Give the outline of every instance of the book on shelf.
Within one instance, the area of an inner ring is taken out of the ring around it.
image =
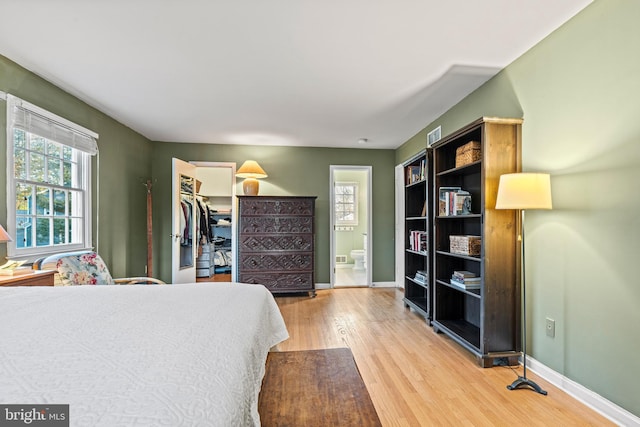
[[[474,278],[478,277],[472,272],[465,270],[454,270],[453,275],[453,277],[463,280],[466,278]]]
[[[472,272],[465,270],[455,270],[452,275],[450,280],[450,284],[466,290],[473,289],[479,289],[481,285],[481,277],[477,276]]]
[[[481,281],[480,277],[476,277],[470,278],[461,279],[455,276],[452,276],[451,279],[463,284],[473,284],[480,283]]]
[[[438,215],[443,216],[448,215],[447,213],[449,210],[449,193],[461,190],[461,187],[440,187],[438,190]]]
[[[409,245],[409,249],[413,251],[422,252],[427,252],[427,241],[428,235],[426,231],[418,230],[411,230],[410,232]]]
[[[455,280],[461,283],[479,283],[481,280],[481,278],[476,276],[463,278],[454,274],[451,277],[452,280]]]
[[[424,158],[419,165],[412,165],[406,167],[406,184],[408,185],[424,180],[425,178],[426,161]]]
[[[416,273],[413,280],[421,284],[426,285],[428,279],[426,275],[424,275]]]
[[[439,187],[438,210],[438,216],[463,215],[471,214],[471,200],[472,202],[471,194],[467,191],[463,190],[459,187]]]
[[[428,275],[426,271],[421,270],[417,270],[414,277],[414,280],[419,282],[423,284],[426,284],[428,279]]]
[[[468,290],[480,289],[481,285],[480,281],[469,283],[465,281],[466,282],[461,282],[452,278],[451,280],[450,278],[450,284],[457,287],[461,289]]]
[[[469,192],[461,190],[453,193],[452,207],[452,215],[466,215],[472,213],[471,208],[471,196]]]

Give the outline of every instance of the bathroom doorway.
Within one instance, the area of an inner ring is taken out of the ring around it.
[[[331,287],[372,287],[371,251],[373,238],[371,229],[372,205],[371,199],[372,177],[372,166],[365,166],[330,165],[331,192],[330,196],[331,214],[330,222],[331,232]]]

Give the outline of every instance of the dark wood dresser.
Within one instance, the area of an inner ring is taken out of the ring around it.
[[[265,285],[273,294],[299,292],[309,292],[310,296],[315,296],[314,272],[314,214],[316,197],[286,196],[238,196],[239,201],[238,220],[238,272],[239,282]]]

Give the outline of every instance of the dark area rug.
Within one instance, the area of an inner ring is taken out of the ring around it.
[[[267,427],[287,427],[340,426],[349,427],[382,426],[351,352],[348,348],[302,351],[272,352],[268,355],[265,375],[259,398],[259,410],[262,426]]]

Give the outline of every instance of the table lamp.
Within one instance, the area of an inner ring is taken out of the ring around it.
[[[12,241],[12,239],[2,225],[0,225],[0,243],[3,243]]]
[[[268,176],[256,161],[252,160],[246,160],[236,172],[237,177],[245,178],[243,185],[243,191],[245,195],[258,195],[259,187],[259,183],[257,179],[265,178]]]

